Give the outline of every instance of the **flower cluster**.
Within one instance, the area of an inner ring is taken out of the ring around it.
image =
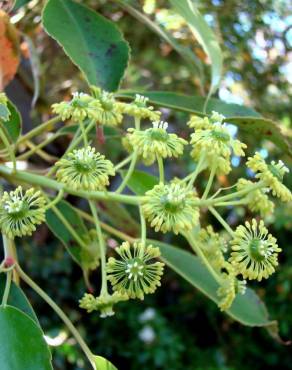
[[[133,100],[130,104],[122,103],[117,103],[118,111],[119,109],[121,113],[130,115],[139,119],[148,119],[151,121],[158,121],[160,117],[161,113],[158,111],[154,111],[154,110],[153,106],[147,106],[147,105],[149,98],[143,96],[139,94],[136,94],[134,101]]]
[[[151,227],[154,227],[155,231],[161,231],[165,233],[168,231],[172,231],[176,234],[191,230],[199,221],[199,209],[197,206],[198,199],[195,194],[194,190],[189,190],[183,183],[177,182],[173,182],[169,184],[164,184],[160,183],[146,193],[143,201],[142,210],[146,218],[150,223]]]
[[[178,137],[176,134],[167,132],[168,124],[167,122],[159,121],[161,122],[153,122],[153,127],[145,130],[139,130],[132,128],[128,129],[129,135],[128,133],[127,138],[131,148],[135,149],[140,157],[144,160],[146,160],[149,165],[153,163],[157,157],[163,158],[172,157],[176,157],[180,156],[183,152],[184,146],[188,143],[183,139]]]
[[[132,299],[137,298],[143,300],[145,294],[152,294],[160,284],[160,279],[163,272],[164,263],[158,261],[154,262],[152,261],[160,256],[159,248],[144,244],[140,242],[136,242],[131,245],[127,242],[124,242],[121,246],[115,249],[121,259],[110,257],[107,264],[108,278],[112,285],[114,290],[122,294],[126,294]]]
[[[248,158],[247,165],[252,171],[256,173],[256,178],[263,182],[267,187],[271,189],[273,195],[278,197],[284,202],[288,202],[292,200],[292,195],[290,190],[282,183],[284,175],[290,171],[281,160],[277,164],[274,160],[268,165],[258,152],[252,157]]]
[[[243,225],[238,226],[234,234],[234,238],[231,242],[232,248],[231,258],[229,259],[234,268],[238,273],[242,274],[244,278],[262,280],[262,278],[268,278],[275,270],[275,268],[278,264],[278,253],[282,250],[278,247],[276,239],[268,232],[262,220],[258,223],[254,218],[250,224],[247,220],[244,227]]]
[[[93,191],[102,190],[109,184],[109,176],[114,176],[115,174],[113,164],[102,155],[99,153],[93,148],[89,146],[85,148],[74,150],[56,163],[58,169],[56,174],[58,181],[59,181],[69,186],[75,190],[89,190]]]
[[[9,192],[4,192],[0,202],[0,226],[3,234],[4,234],[10,238],[19,237],[30,235],[36,230],[36,225],[38,225],[45,221],[45,206],[46,202],[40,191],[35,191],[34,189],[30,189],[24,192],[21,186],[20,186],[13,191]]]
[[[230,162],[232,153],[238,156],[245,156],[244,150],[247,146],[238,140],[232,138],[227,126],[223,123],[225,118],[224,116],[219,114],[213,111],[210,119],[205,117],[201,118],[196,117],[191,119],[188,123],[190,127],[195,128],[195,132],[191,136],[191,143],[193,147],[190,155],[198,162],[203,154],[205,165],[210,168],[214,168],[217,174],[228,174],[231,170]]]

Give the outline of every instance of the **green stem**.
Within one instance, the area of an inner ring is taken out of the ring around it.
[[[188,241],[193,250],[201,260],[211,274],[214,278],[219,284],[221,283],[221,279],[219,275],[213,268],[206,257],[205,256],[198,244],[191,233],[186,233],[188,234],[184,235],[185,237]]]
[[[159,156],[157,156],[157,160],[159,172],[159,181],[162,183],[164,183],[165,178],[164,177],[164,170],[163,159]]]
[[[19,160],[24,160],[28,158],[50,143],[54,141],[54,140],[60,136],[58,133],[51,136],[37,145],[33,147],[33,148],[26,152],[20,155],[15,159]]]
[[[82,134],[83,141],[85,146],[89,146],[88,145],[87,133],[86,133],[83,121],[81,120],[80,122],[80,126]]]
[[[64,190],[62,189],[61,189],[58,194],[54,199],[54,200],[48,203],[45,207],[45,211],[53,207],[54,206],[63,198],[64,194]]]
[[[10,289],[11,288],[11,284],[13,271],[11,270],[6,272],[6,280],[4,292],[3,294],[1,306],[4,307],[6,307],[8,301]]]
[[[115,192],[117,194],[121,193],[125,188],[126,187],[129,180],[135,168],[136,162],[137,162],[137,158],[138,156],[137,151],[135,151],[132,157],[130,165],[128,169],[127,173],[122,182]]]
[[[87,249],[87,247],[83,240],[80,237],[75,230],[63,215],[58,209],[56,206],[51,206],[51,207],[53,211],[59,219],[64,225],[65,227],[70,233],[76,241],[82,248]]]
[[[89,203],[90,207],[94,220],[100,248],[101,260],[101,267],[102,283],[101,290],[100,294],[108,294],[107,282],[106,263],[106,247],[104,242],[104,238],[102,233],[99,219],[97,214],[96,207],[93,201],[90,200]]]
[[[117,171],[123,167],[130,162],[131,162],[133,155],[132,153],[131,155],[126,158],[119,163],[114,167],[115,171]]]
[[[202,170],[202,168],[205,158],[205,154],[202,154],[199,160],[194,172],[190,175],[186,177],[183,181],[187,181],[186,180],[189,176],[190,178],[187,188],[190,190],[192,187],[197,177]]]
[[[209,178],[204,192],[202,198],[203,200],[207,198],[208,195],[214,179],[215,173],[216,175],[217,164],[213,164],[211,170]]]
[[[216,203],[216,207],[221,206],[233,206],[244,205],[248,204],[248,200],[244,199],[238,201],[222,202]]]
[[[232,237],[234,236],[234,233],[230,226],[227,223],[221,216],[212,206],[208,207],[209,210],[213,215],[221,224]]]
[[[52,179],[32,173],[24,171],[17,171],[14,175],[12,169],[4,165],[0,165],[0,175],[8,178],[14,181],[17,180],[27,183],[31,185],[36,185],[47,188],[53,189],[58,191],[62,189],[67,193],[70,194],[87,199],[98,200],[111,200],[123,203],[135,205],[139,205],[143,199],[143,197],[135,196],[131,195],[117,194],[113,192],[99,191],[77,191],[70,188]]]
[[[141,206],[139,207],[140,215],[141,231],[141,241],[143,245],[146,245],[146,236],[147,230],[145,218],[143,214]]]
[[[16,160],[14,151],[11,144],[10,143],[7,137],[5,132],[1,126],[0,124],[0,137],[9,155],[11,162],[12,160],[13,166],[13,171],[16,172]]]
[[[136,130],[140,130],[140,126],[141,118],[135,117],[134,118],[135,124],[135,128]]]
[[[76,136],[75,137],[72,141],[71,143],[65,152],[65,154],[75,149],[83,139],[83,135],[79,135],[80,131],[80,129],[79,128],[76,132]],[[95,126],[96,122],[95,120],[92,120],[87,126],[84,131],[85,135],[89,135],[88,134],[93,127]]]
[[[22,270],[18,264],[16,268],[22,280],[29,286],[49,305],[63,321],[77,341],[91,365],[94,370],[96,370],[96,368],[94,360],[94,356],[89,348],[73,324],[67,316],[55,302]]]
[[[33,137],[50,129],[54,127],[54,125],[60,121],[60,116],[57,116],[41,124],[32,130],[27,133],[27,134],[20,137],[16,144],[17,147],[21,144],[29,140]]]

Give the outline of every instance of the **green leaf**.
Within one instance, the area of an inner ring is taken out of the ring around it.
[[[30,303],[21,288],[18,286],[13,282],[12,281],[8,300],[8,305],[12,306],[19,309],[21,311],[28,315],[38,326],[40,324],[39,323],[36,315]],[[0,276],[0,297],[2,297],[4,292],[5,284],[6,280],[6,276],[3,272]]]
[[[63,47],[65,52],[84,74],[89,84],[97,85],[109,91],[113,91],[117,89],[127,67],[129,56],[129,48],[121,33],[114,23],[108,20],[85,6],[70,0],[49,0],[43,12],[43,23],[46,31]]]
[[[9,120],[10,112],[7,106],[6,105],[1,103],[0,106],[0,120],[5,121]]]
[[[37,370],[52,370],[51,359],[51,355],[48,347],[44,339],[41,329],[25,314],[13,307],[7,306],[5,308],[1,307],[0,310],[0,358],[1,370],[18,370],[22,369]]]
[[[94,359],[96,367],[97,370],[118,370],[113,364],[104,358],[100,356],[94,356]]]
[[[197,40],[203,48],[205,52],[208,56],[210,60],[211,64],[211,85],[209,95],[211,95],[217,88],[221,79],[223,63],[223,58],[221,50],[218,42],[213,32],[207,23],[204,18],[199,12],[194,5],[191,0],[169,0],[174,9],[178,14],[184,18]]]
[[[13,7],[13,11],[16,11],[23,6],[29,3],[32,0],[16,0],[14,5]]]
[[[86,238],[88,235],[88,231],[83,221],[75,209],[66,201],[62,200],[56,206],[57,210],[62,214],[78,235],[84,242],[88,244],[88,249],[82,248],[71,234],[63,223],[57,216],[52,209],[47,210],[46,215],[46,221],[49,228],[52,232],[64,245],[68,252],[71,256],[83,269],[88,270],[92,265],[92,269],[99,262],[94,259],[98,257],[95,252],[96,251],[90,249],[90,246]]]
[[[4,126],[8,135],[9,140],[14,143],[16,142],[21,132],[22,120],[19,112],[15,106],[11,101],[8,101],[8,102],[7,106],[10,113],[8,120],[7,119],[4,123],[3,121],[3,126]],[[1,143],[0,147],[3,148],[3,144]]]
[[[192,254],[186,251],[158,241],[148,240],[154,245],[158,246],[161,251],[162,259],[167,265],[204,294],[217,304],[219,302],[216,293],[218,288],[218,284],[201,262],[199,258]],[[233,319],[247,326],[263,326],[269,328],[276,326],[276,322],[269,319],[266,307],[253,290],[248,288],[244,295],[237,295],[230,309],[225,312],[233,318]]]
[[[135,194],[140,195],[144,195],[147,191],[152,189],[153,187],[159,183],[159,182],[158,178],[143,171],[138,170],[134,170],[132,174],[127,184],[127,185]],[[120,171],[120,172],[123,178],[124,178],[127,172],[126,170],[125,170]]]
[[[292,144],[291,139],[285,136],[281,131],[281,127],[276,123],[263,117],[257,112],[250,108],[236,104],[232,104],[226,103],[218,99],[212,98],[209,101],[206,113],[208,115],[214,110],[219,112],[226,116],[226,122],[236,125],[240,131],[250,134],[259,139],[265,139],[272,142],[283,151],[292,155]],[[203,109],[205,99],[198,96],[190,96],[169,92],[161,92],[125,91],[121,90],[116,95],[121,98],[130,99],[134,98],[136,93],[140,93],[149,98],[149,103],[154,105],[201,116],[204,116]]]

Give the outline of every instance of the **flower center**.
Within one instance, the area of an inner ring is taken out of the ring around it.
[[[224,142],[228,142],[230,139],[230,135],[227,133],[222,131],[212,130],[211,135],[214,139]]]
[[[266,259],[271,255],[271,251],[270,251],[266,242],[262,240],[258,239],[252,239],[250,242],[249,246],[250,254],[253,259],[258,262],[260,262]]]
[[[77,108],[85,108],[89,105],[86,102],[82,101],[79,99],[75,99],[77,98],[73,99],[71,103],[72,107]]]
[[[143,261],[139,258],[135,258],[131,260],[126,264],[126,268],[125,272],[127,273],[128,277],[131,281],[132,278],[135,282],[136,281],[144,275],[144,266],[145,268]]]
[[[13,197],[13,198],[5,203],[4,207],[8,213],[10,215],[17,218],[24,216],[24,215],[28,209],[28,206],[26,202],[21,199],[20,199],[17,197]]]
[[[171,213],[175,213],[183,209],[185,205],[185,195],[184,193],[175,195],[171,193],[164,195],[161,198],[161,202],[163,205],[166,211]]]
[[[168,133],[163,129],[158,128],[156,129],[154,128],[149,130],[150,138],[152,140],[166,142],[168,139]]]
[[[270,172],[271,172],[273,176],[277,178],[278,180],[282,182],[283,178],[283,172],[276,166],[272,164],[271,164],[267,166],[269,167],[268,168]]]

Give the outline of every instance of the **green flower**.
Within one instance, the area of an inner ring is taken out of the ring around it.
[[[160,284],[160,279],[163,273],[164,264],[160,262],[154,262],[152,261],[160,256],[159,248],[148,245],[146,246],[142,243],[136,242],[132,245],[125,241],[121,246],[115,249],[121,259],[116,259],[112,257],[109,258],[107,265],[108,278],[112,285],[114,290],[122,294],[126,294],[132,299],[137,298],[143,300],[144,298],[144,294],[152,294]]]
[[[95,117],[94,113],[99,107],[99,102],[88,94],[75,92],[77,93],[73,93],[73,97],[71,101],[67,102],[56,103],[52,105],[52,109],[54,113],[60,115],[62,120],[66,120],[70,118],[75,122],[82,121],[87,118],[93,119]]]
[[[225,117],[213,111],[210,120],[208,119],[193,118],[189,123],[190,127],[195,127],[195,132],[191,136],[191,144],[193,145],[193,149],[191,152],[191,156],[198,162],[203,152],[205,156],[205,163],[209,168],[216,167],[216,172],[218,175],[223,174],[228,174],[231,170],[230,162],[231,154],[233,153],[238,156],[245,156],[243,149],[247,146],[238,140],[233,139],[223,121]]]
[[[126,294],[122,294],[119,292],[115,292],[112,294],[107,294],[109,293],[102,294],[98,297],[95,297],[91,294],[85,293],[83,297],[79,302],[79,306],[84,309],[89,313],[96,311],[100,311],[100,317],[103,318],[108,317],[114,315],[113,306],[119,302],[128,300],[130,298]]]
[[[234,238],[231,242],[232,250],[231,256],[229,260],[232,264],[236,272],[242,274],[244,278],[262,280],[262,278],[268,278],[275,270],[275,268],[278,264],[278,254],[281,250],[278,246],[276,240],[268,231],[265,227],[263,221],[258,222],[253,218],[252,223],[245,222],[245,226],[242,225],[238,226],[234,234]]]
[[[154,108],[151,106],[147,106],[148,98],[138,94],[136,94],[135,98],[136,99],[129,104],[125,103],[117,103],[118,110],[122,113],[127,114],[131,116],[143,119],[147,118],[152,121],[158,121],[160,117],[161,113],[158,111],[154,111]]]
[[[92,93],[99,103],[99,105],[96,110],[94,110],[93,114],[95,119],[101,124],[115,126],[119,125],[122,122],[123,116],[118,108],[118,106],[113,93],[106,92],[95,86],[91,86]]]
[[[69,186],[75,190],[91,190],[89,191],[103,190],[109,183],[109,176],[115,176],[114,165],[102,155],[99,153],[93,148],[89,146],[88,147],[76,150],[74,150],[56,163],[58,168],[56,176],[59,181]]]
[[[165,233],[172,230],[176,234],[191,230],[199,221],[199,209],[196,205],[198,199],[193,190],[188,190],[184,184],[177,182],[172,182],[171,184],[167,185],[161,183],[155,186],[150,191],[146,192],[142,207],[143,212],[146,218],[150,223],[151,227],[155,227],[155,231],[161,231]]]
[[[274,206],[273,202],[269,200],[268,196],[266,193],[270,190],[268,189],[257,189],[252,191],[246,195],[246,198],[248,202],[248,208],[253,212],[259,212],[262,217],[272,214],[274,210]],[[253,184],[253,182],[242,178],[238,180],[237,186],[237,190],[240,191]]]
[[[290,191],[286,186],[282,184],[284,175],[289,172],[289,170],[282,161],[278,161],[278,163],[272,161],[269,166],[257,151],[253,157],[248,157],[247,165],[252,171],[256,173],[255,177],[264,182],[266,186],[272,190],[272,194],[278,197],[284,202],[288,202],[292,200],[292,195]]]
[[[0,224],[3,234],[7,235],[9,238],[20,237],[27,235],[31,235],[36,229],[36,225],[38,225],[45,221],[45,206],[46,202],[40,191],[36,191],[33,189],[29,189],[24,193],[20,185],[16,190],[9,192],[4,192],[0,202]]]
[[[169,157],[177,157],[183,153],[184,145],[188,144],[184,139],[180,138],[174,133],[168,133],[167,131],[168,123],[161,121],[159,122],[153,122],[153,127],[143,131],[132,128],[128,129],[129,134],[127,136],[129,143],[131,147],[137,150],[138,154],[142,159],[147,160],[147,163],[151,164],[155,161],[156,157],[166,158]]]

